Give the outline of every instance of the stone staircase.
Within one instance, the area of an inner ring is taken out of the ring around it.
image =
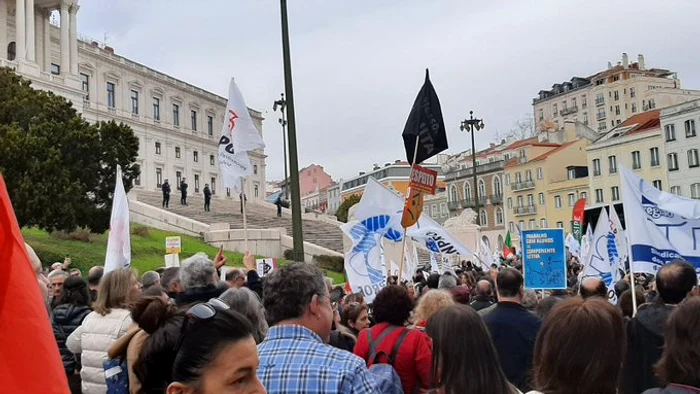
[[[204,200],[202,196],[192,195],[188,197],[188,206],[180,205],[180,196],[179,192],[172,192],[168,211],[206,224],[223,223],[229,223],[231,229],[243,229],[243,219],[240,209],[240,201],[212,199],[211,206],[211,212],[204,212]],[[343,254],[343,234],[339,227],[331,223],[307,219],[302,222],[304,241],[338,252]],[[285,228],[288,235],[292,236],[292,224],[291,213],[283,212],[281,217],[277,217],[275,210],[261,205],[270,203],[262,202],[256,203],[250,202],[246,206],[247,220],[249,229]],[[140,192],[137,197],[138,201],[160,208],[162,203],[162,194],[158,192]]]

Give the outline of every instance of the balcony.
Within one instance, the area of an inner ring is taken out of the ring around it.
[[[521,191],[525,190],[534,189],[535,185],[534,181],[524,181],[526,182],[515,183],[511,184],[511,190],[514,191]]]
[[[596,119],[599,121],[606,119],[606,113],[604,112],[599,112],[598,114],[597,112]]]
[[[503,202],[503,195],[501,194],[497,194],[493,195],[490,195],[489,198],[490,204],[494,205],[497,204],[502,204]]]
[[[604,97],[602,98],[596,98],[595,102],[596,106],[600,106],[605,104],[605,100]]]
[[[452,211],[459,209],[459,202],[453,201],[449,201],[447,205],[449,210]]]
[[[563,116],[564,116],[578,112],[578,106],[571,106],[564,108],[560,111],[560,115]]]
[[[463,169],[449,171],[445,173],[445,181],[447,182],[455,180],[474,176],[472,167]],[[477,165],[477,174],[482,174],[497,171],[503,170],[504,166],[504,160],[493,162],[480,165]],[[471,162],[471,156],[467,159]]]
[[[462,208],[470,208],[475,207],[476,203],[476,201],[472,199],[463,199],[465,200],[461,200],[460,204]]]
[[[518,207],[513,207],[513,212],[515,216],[534,215],[537,213],[536,206],[532,205],[528,206]]]

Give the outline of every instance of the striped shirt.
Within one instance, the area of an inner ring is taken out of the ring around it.
[[[368,371],[364,361],[353,354],[324,344],[319,336],[307,328],[298,325],[272,326],[263,342],[258,345],[259,359],[258,377],[269,394],[310,394],[333,393],[351,394],[380,394],[379,390],[373,377]]]

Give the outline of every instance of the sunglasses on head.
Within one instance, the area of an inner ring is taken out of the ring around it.
[[[185,316],[178,340],[174,350],[175,356],[178,353],[184,341],[186,332],[190,324],[191,324],[199,320],[207,320],[211,319],[216,315],[217,311],[226,310],[230,309],[229,305],[220,299],[218,298],[213,298],[205,303],[200,303],[193,306],[186,312]]]

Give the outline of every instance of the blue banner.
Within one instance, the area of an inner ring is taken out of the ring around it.
[[[540,230],[522,230],[522,244],[523,270],[525,281],[525,288],[538,290],[539,289],[567,289],[567,274],[565,244],[565,237],[563,229],[542,229]]]

